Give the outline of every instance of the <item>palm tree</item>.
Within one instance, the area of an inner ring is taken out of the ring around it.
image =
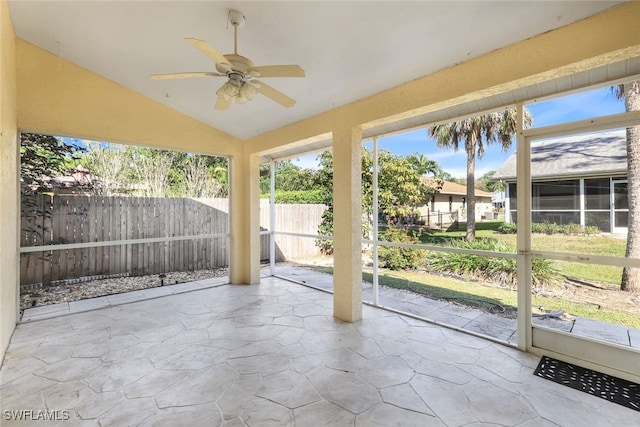
[[[428,129],[429,136],[436,139],[438,147],[452,147],[457,151],[463,141],[467,156],[467,176],[466,183],[467,191],[466,200],[467,222],[466,237],[467,241],[472,242],[475,238],[475,158],[481,159],[484,155],[485,145],[500,143],[505,152],[511,147],[513,137],[517,129],[517,113],[515,108],[508,108],[501,112],[496,112],[446,124],[436,125]],[[524,114],[524,127],[530,127],[532,123],[531,113],[525,109]]]
[[[640,258],[640,125],[626,128],[627,146],[627,180],[629,213],[628,214],[628,228],[626,250],[625,257]],[[626,111],[635,111],[640,110],[640,81],[633,81],[611,88],[619,100],[624,99]],[[622,274],[621,290],[640,292],[640,269],[625,267]]]

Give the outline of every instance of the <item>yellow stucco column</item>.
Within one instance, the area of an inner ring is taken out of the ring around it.
[[[351,127],[344,127],[333,132],[333,152],[334,172],[333,176],[334,220],[334,317],[351,323],[362,319],[362,268],[361,255],[362,251],[361,222],[361,132],[359,128]]]
[[[259,185],[259,156],[255,155],[243,155],[230,158],[229,174],[230,196],[230,212],[229,216],[230,226],[230,283],[235,284],[258,284],[260,279],[260,215],[259,196],[260,192]]]
[[[0,208],[0,235],[2,239],[0,246],[0,361],[8,345],[19,316],[18,306],[19,266],[19,234],[20,222],[19,199],[19,145],[17,129],[16,80],[15,45],[15,36],[6,2],[0,2]]]

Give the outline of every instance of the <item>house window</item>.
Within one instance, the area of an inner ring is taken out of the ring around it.
[[[580,224],[580,189],[579,180],[567,180],[563,181],[549,181],[532,183],[532,222],[537,223],[547,222],[559,224],[566,224],[573,223]],[[517,202],[516,197],[516,184],[509,184],[509,197],[511,218],[515,223]]]
[[[611,201],[610,192],[611,182],[609,178],[603,178],[599,179],[584,179],[585,195],[585,226],[597,226],[601,231],[607,232],[611,232],[611,217],[610,213]]]
[[[579,205],[580,197],[579,180],[567,180],[565,181],[553,181],[532,183],[532,221],[538,223],[547,222],[559,224],[580,223],[580,210]]]
[[[585,210],[604,210],[609,211],[610,207],[610,187],[611,183],[609,178],[604,178],[600,179],[585,179]]]
[[[509,203],[509,215],[511,222],[516,223],[517,221],[517,213],[516,190],[516,183],[509,183],[507,187],[507,191]]]
[[[564,211],[579,210],[579,184],[578,180],[568,180],[566,181],[557,181],[532,183],[532,209],[535,211]]]
[[[453,197],[451,196],[448,197],[449,208],[449,212],[452,212],[453,210]]]
[[[435,212],[435,195],[433,195],[432,194],[430,203],[431,211],[431,212]]]

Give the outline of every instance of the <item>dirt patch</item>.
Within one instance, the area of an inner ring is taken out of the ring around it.
[[[538,291],[538,294],[544,296],[582,304],[592,305],[598,308],[607,309],[615,309],[640,315],[640,293],[624,291],[593,283],[580,282],[572,280],[567,280],[550,287]]]

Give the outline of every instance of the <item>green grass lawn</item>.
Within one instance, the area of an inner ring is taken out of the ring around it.
[[[555,235],[536,234],[532,235],[532,248],[536,250],[612,256],[624,256],[626,240],[610,236],[572,236],[559,234]],[[597,283],[609,288],[617,289],[620,285],[622,271],[620,267],[581,263],[561,262],[555,262],[561,274],[575,280]],[[466,235],[465,223],[461,223],[456,230],[435,231],[431,230],[413,233],[423,244],[442,245],[453,239],[463,239]],[[502,223],[501,221],[476,222],[476,238],[492,238],[506,243],[513,247],[515,254],[516,242],[516,234],[500,234],[496,232]]]
[[[507,317],[515,317],[517,310],[517,292],[513,290],[485,285],[479,282],[457,278],[440,276],[422,272],[393,272],[381,270],[379,280],[381,285],[399,289],[406,289],[429,297],[456,302],[472,307],[483,308],[500,314],[502,306]],[[619,324],[640,329],[640,316],[623,311],[604,307],[600,308],[591,304],[584,304],[541,296],[532,295],[532,307],[552,311],[561,310],[573,316],[586,318]],[[363,273],[363,280],[372,281],[372,273]]]
[[[489,285],[468,279],[431,274],[423,271],[418,272],[408,271],[391,271],[380,268],[379,284],[391,288],[407,290],[435,299],[444,300],[487,311],[513,318],[517,315],[517,291]],[[562,311],[573,316],[613,323],[635,328],[640,328],[640,315],[605,307],[598,307],[592,304],[580,303],[536,295],[532,295],[532,308],[547,311]],[[333,269],[329,267],[314,267],[317,271],[333,274]],[[372,282],[372,273],[363,272],[363,281]]]
[[[517,293],[509,289],[484,284],[480,282],[457,277],[418,272],[381,270],[378,283],[389,287],[410,290],[434,298],[452,301],[500,313],[504,308],[504,315],[511,317],[515,316],[517,304]],[[626,240],[608,236],[579,236],[534,234],[532,238],[533,249],[547,251],[618,256],[624,256]],[[614,323],[636,328],[640,328],[640,315],[627,312],[621,310],[559,299],[532,295],[532,306],[554,311],[561,310],[571,315]],[[563,277],[569,279],[606,288],[605,292],[619,289],[622,269],[618,267],[589,264],[553,261]],[[444,245],[455,239],[464,239],[466,234],[465,224],[460,224],[456,229],[444,230],[415,230],[411,233],[423,244],[436,245]],[[487,221],[476,223],[476,239],[492,238],[508,244],[513,247],[515,253],[516,241],[516,234],[499,234],[497,231],[502,221]],[[371,273],[364,273],[363,279],[371,282]]]

